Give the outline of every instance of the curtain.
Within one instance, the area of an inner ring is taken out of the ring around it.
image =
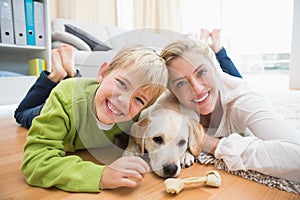
[[[76,20],[89,22],[99,24],[104,24],[108,25],[117,26],[118,25],[117,16],[117,0],[51,0],[50,3],[51,8],[50,9],[50,13],[51,19],[58,18],[64,18]]]
[[[118,1],[124,1],[119,3],[119,6],[123,6],[128,3],[127,7],[121,9],[127,9],[127,12],[133,13],[132,18],[124,19],[119,15],[119,19],[131,21],[134,29],[151,28],[158,28],[170,30],[178,32],[182,32],[181,23],[181,11],[180,4],[181,0],[133,0],[133,7],[129,6],[132,4],[127,0],[50,0],[50,12],[51,19],[58,18],[64,18],[89,22],[93,23],[110,25],[114,26],[118,26]]]
[[[135,28],[141,29],[144,28],[158,28],[172,30],[172,31],[181,32],[181,17],[180,0],[134,0],[134,22]]]

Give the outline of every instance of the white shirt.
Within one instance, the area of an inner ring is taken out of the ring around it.
[[[223,159],[229,170],[254,170],[269,175],[294,181],[300,182],[300,134],[295,128],[290,126],[280,115],[275,113],[268,105],[264,97],[250,88],[247,84],[245,80],[231,76],[225,73],[221,73],[221,77],[223,84],[223,89],[221,89],[221,100],[224,111],[220,125],[215,133],[211,134],[217,138],[222,138],[215,152],[215,157],[219,159]]]

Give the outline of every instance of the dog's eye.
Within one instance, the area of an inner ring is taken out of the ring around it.
[[[178,142],[178,146],[184,146],[186,143],[186,141],[182,139]]]
[[[159,144],[163,144],[163,138],[160,136],[156,136],[158,137],[154,137],[153,140],[155,143]]]

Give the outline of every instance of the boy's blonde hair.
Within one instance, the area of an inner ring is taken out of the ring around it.
[[[110,66],[106,72],[109,73],[115,69],[121,68],[125,68],[131,65],[130,72],[137,76],[141,78],[143,83],[146,83],[142,86],[142,90],[143,89],[151,94],[153,94],[153,98],[149,102],[147,106],[151,105],[154,103],[158,96],[160,96],[166,87],[168,80],[168,71],[164,61],[154,50],[145,47],[141,45],[126,45],[115,55],[110,64]]]

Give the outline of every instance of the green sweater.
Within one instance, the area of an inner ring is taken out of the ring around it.
[[[26,143],[24,149],[24,157],[21,169],[27,182],[32,185],[46,188],[54,186],[63,190],[77,192],[100,192],[99,185],[103,170],[106,166],[97,164],[88,161],[84,161],[78,156],[73,155],[65,156],[65,152],[73,152],[80,149],[103,147],[112,144],[117,134],[128,131],[134,121],[119,123],[110,130],[107,131],[99,129],[96,119],[93,112],[93,98],[99,85],[95,80],[84,78],[77,78],[75,79],[68,79],[61,82],[58,86],[53,89],[42,110],[40,115],[35,118],[29,131]]]

